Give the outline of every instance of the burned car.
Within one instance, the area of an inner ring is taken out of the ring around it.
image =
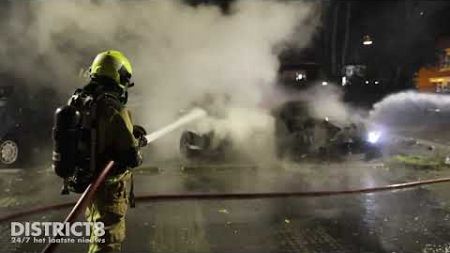
[[[338,158],[350,154],[364,154],[366,159],[371,159],[381,155],[380,148],[377,142],[379,141],[379,133],[371,132],[366,131],[364,124],[358,123],[350,123],[343,124],[328,118],[319,119],[312,117],[307,103],[299,101],[291,101],[282,105],[273,112],[276,120],[275,125],[275,143],[277,154],[279,158],[288,158],[296,160],[307,157],[330,158],[328,159]]]
[[[274,144],[275,151],[278,158],[282,159],[286,158],[296,160],[306,158],[329,159],[338,159],[355,154],[362,154],[365,159],[372,159],[381,156],[380,132],[368,131],[362,122],[340,121],[327,117],[321,118],[313,117],[308,103],[300,101],[289,101],[274,109],[271,114],[272,123],[274,127],[273,131],[263,130],[260,134],[257,127],[248,132],[256,135],[249,139],[266,138],[268,134],[272,136],[270,145]],[[204,119],[196,125],[183,132],[180,139],[179,148],[181,155],[188,160],[222,160],[226,157],[235,157],[236,154],[232,155],[234,143],[230,135],[230,129],[217,129],[217,126],[225,126],[230,117],[223,113],[219,114],[215,113],[210,118],[209,126],[203,128],[198,125],[208,125],[208,120]],[[253,125],[247,114],[244,118],[248,120],[245,125]],[[198,106],[207,108],[204,103]],[[211,107],[207,112],[212,112]],[[205,103],[209,105],[213,103]]]
[[[184,158],[191,160],[223,160],[227,153],[231,152],[231,140],[228,138],[221,138],[216,135],[214,131],[210,131],[204,134],[190,130],[187,130],[182,133],[180,140],[180,144],[179,148],[180,152]]]
[[[227,131],[218,131],[214,126],[220,125],[219,121],[227,118],[227,112],[226,108],[230,99],[229,95],[225,94],[220,94],[206,93],[202,95],[185,110],[181,111],[181,114],[194,108],[201,108],[207,111],[210,119],[204,119],[201,123],[191,127],[191,129],[183,131],[179,144],[179,150],[183,158],[190,160],[223,160],[228,153],[230,153],[232,141],[227,134],[222,134]]]

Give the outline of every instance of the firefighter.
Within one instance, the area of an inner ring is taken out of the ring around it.
[[[130,169],[139,166],[143,161],[138,147],[145,145],[145,130],[141,127],[133,126],[130,113],[125,107],[128,97],[127,89],[135,84],[131,83],[132,68],[130,62],[120,51],[110,50],[98,54],[92,63],[90,70],[90,82],[82,89],[88,93],[95,94],[95,98],[102,95],[103,99],[98,100],[95,118],[96,136],[96,159],[97,169],[101,170],[109,160],[113,160],[116,164],[112,172],[100,188],[86,212],[86,217],[89,222],[103,222],[105,226],[105,234],[98,238],[92,233],[88,252],[116,252],[121,251],[121,245],[125,238],[125,217],[129,204],[133,205],[132,184],[132,175]]]

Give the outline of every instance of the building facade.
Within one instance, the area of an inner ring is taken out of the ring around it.
[[[446,38],[438,40],[437,46],[439,50],[439,60],[437,66],[428,67],[424,67],[420,68],[416,75],[415,83],[417,90],[422,92],[441,93],[450,93],[450,38]]]

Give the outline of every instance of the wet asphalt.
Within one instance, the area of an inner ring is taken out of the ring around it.
[[[124,252],[448,252],[450,245],[450,204],[449,183],[393,191],[335,196],[245,200],[218,200],[153,202],[138,202],[136,208],[129,210],[127,218],[127,237],[124,246]],[[379,161],[367,162],[353,160],[339,163],[303,164],[282,164],[277,167],[266,168],[241,164],[199,165],[184,166],[171,164],[167,166],[151,166],[139,169],[135,173],[136,192],[137,196],[170,193],[207,193],[332,190],[368,187],[415,180],[450,176],[450,171],[419,170],[410,168],[390,167]],[[76,195],[64,196],[59,195],[60,181],[49,171],[44,169],[31,172],[13,171],[2,173],[1,215],[51,203],[60,203],[76,199]],[[37,243],[11,244],[9,222],[2,222],[0,226],[2,252],[38,252],[44,245]],[[64,209],[40,213],[18,219],[22,221],[60,221],[69,210]],[[86,244],[62,244],[57,252],[86,252]]]
[[[123,248],[124,252],[256,252],[421,252],[450,252],[450,183],[437,184],[393,191],[320,197],[301,197],[243,200],[193,200],[158,202],[141,201],[127,213],[127,236]],[[367,162],[355,155],[338,162],[279,162],[271,164],[188,164],[177,161],[170,161],[147,165],[135,170],[135,193],[139,196],[157,194],[216,193],[340,190],[379,186],[397,183],[450,176],[450,169],[420,169],[389,163],[382,159]],[[61,182],[45,164],[35,169],[0,170],[0,216],[45,205],[75,201],[78,195],[63,196],[59,194]],[[45,245],[38,243],[11,243],[10,221],[2,221],[0,225],[0,252],[39,252]],[[62,209],[43,212],[18,218],[14,221],[62,221],[69,210]],[[395,147],[399,153],[411,153],[434,155],[443,151],[427,147],[428,143],[424,145],[401,140],[395,145],[402,145],[402,148]],[[61,244],[57,252],[86,252],[87,244]]]

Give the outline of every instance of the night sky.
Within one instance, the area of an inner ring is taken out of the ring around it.
[[[437,40],[450,35],[450,1],[418,1],[408,0],[390,1],[386,0],[380,1],[357,1],[325,0],[320,2],[322,6],[322,24],[308,50],[302,54],[292,54],[292,59],[285,57],[287,61],[293,62],[298,61],[316,61],[322,66],[323,75],[333,79],[338,79],[341,74],[343,65],[352,64],[362,64],[367,65],[372,76],[385,80],[386,92],[411,88],[413,75],[420,67],[435,64],[437,60]],[[229,10],[230,5],[234,0],[186,0],[187,3],[194,5],[210,4],[219,5],[226,14]],[[369,35],[373,41],[373,45],[368,47],[362,45],[363,35]]]

